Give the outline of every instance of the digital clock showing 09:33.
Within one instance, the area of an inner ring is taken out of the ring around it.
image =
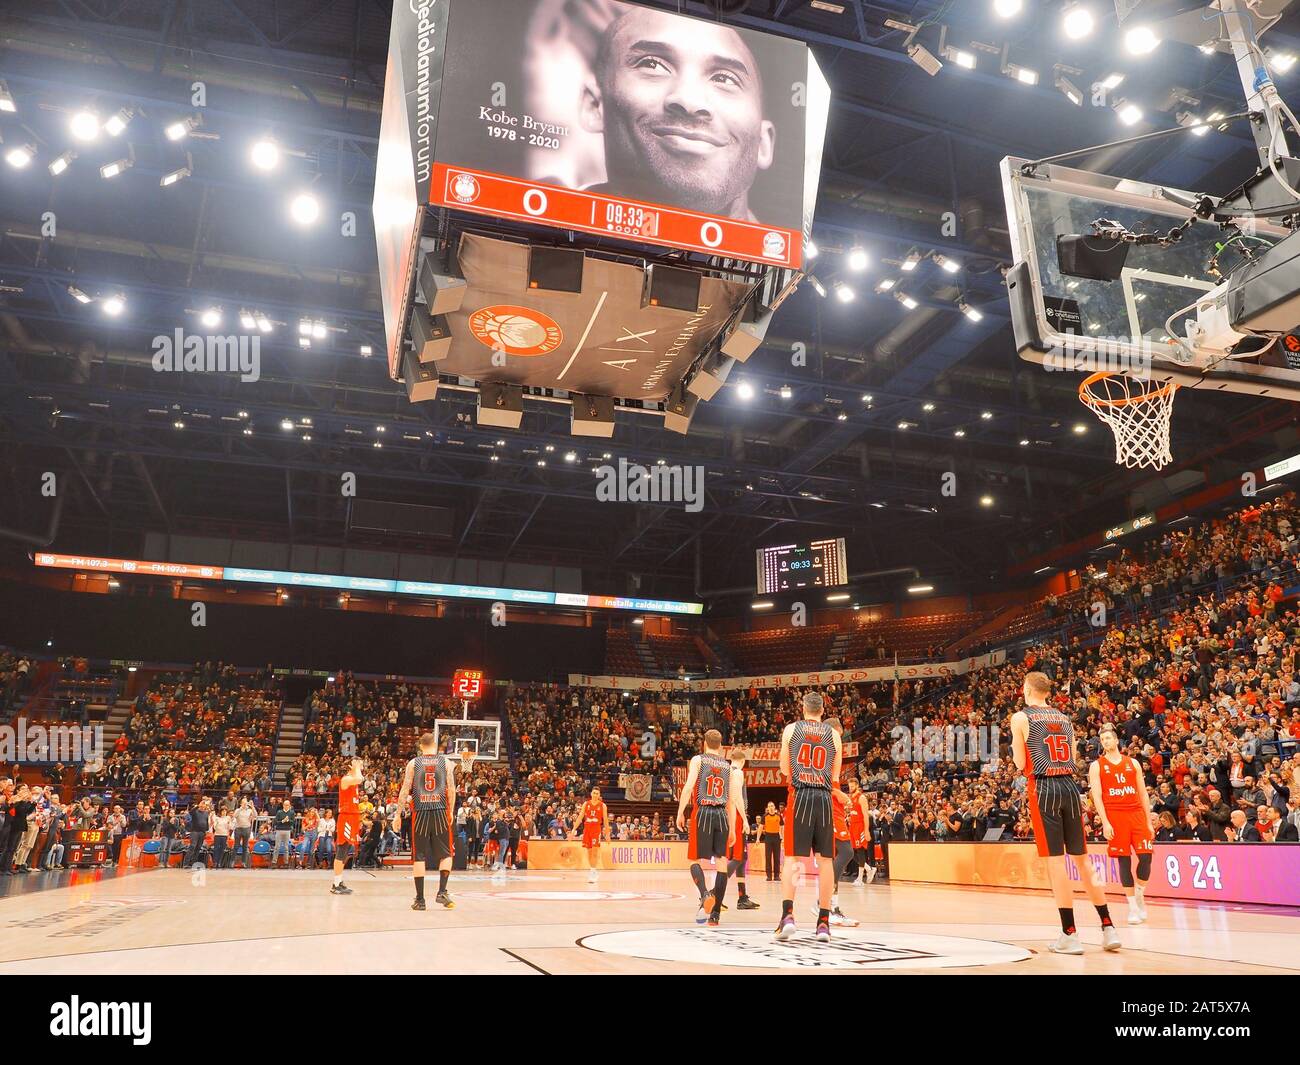
[[[612,201],[605,204],[605,221],[606,229],[612,232],[628,233],[648,237],[657,237],[659,233],[659,225],[660,217],[658,212],[634,205]]]

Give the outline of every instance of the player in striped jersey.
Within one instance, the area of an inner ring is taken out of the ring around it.
[[[1065,713],[1049,705],[1051,682],[1042,672],[1028,672],[1023,683],[1024,707],[1011,716],[1012,748],[1016,768],[1026,774],[1026,796],[1039,855],[1047,859],[1049,878],[1062,925],[1062,934],[1049,948],[1055,953],[1083,955],[1074,920],[1072,889],[1064,855],[1076,856],[1085,889],[1101,920],[1104,948],[1109,951],[1119,950],[1121,945],[1107,907],[1104,892],[1091,863],[1087,861],[1080,792],[1075,780],[1075,737],[1073,725]]]
[[[1143,895],[1151,873],[1153,842],[1151,827],[1151,806],[1142,770],[1135,760],[1122,754],[1113,724],[1106,723],[1098,731],[1103,754],[1089,768],[1089,784],[1094,807],[1102,821],[1103,834],[1108,842],[1107,854],[1118,859],[1120,877],[1128,902],[1128,924],[1142,924],[1148,918]],[[1132,865],[1132,853],[1137,855],[1136,885]]]
[[[685,811],[688,803],[694,806],[689,831],[688,858],[691,862],[690,873],[700,895],[700,910],[710,926],[718,925],[728,880],[728,854],[735,845],[737,792],[732,786],[732,765],[722,752],[722,737],[718,730],[710,729],[704,735],[704,751],[691,759],[680,797],[676,823],[679,830],[686,830]],[[711,859],[722,862],[721,868],[715,871],[713,888],[707,889],[700,861]]]
[[[781,771],[789,786],[784,837],[786,858],[794,859],[815,856],[818,870],[819,904],[815,936],[820,943],[830,940],[829,920],[834,878],[833,862],[834,846],[831,790],[841,774],[842,748],[840,738],[828,723],[822,720],[825,700],[818,692],[808,692],[802,698],[802,719],[787,725],[782,734],[780,754]],[[774,934],[774,940],[785,941],[795,933],[794,907],[796,875],[803,870],[800,861],[786,861],[782,871],[783,891],[782,914]]]
[[[434,734],[427,732],[420,736],[418,743],[420,753],[407,763],[393,823],[393,832],[400,834],[401,817],[408,801],[413,801],[412,848],[412,871],[416,894],[412,909],[425,911],[424,884],[426,865],[431,862],[439,869],[439,889],[435,901],[446,908],[454,908],[454,903],[446,890],[453,859],[452,819],[455,811],[455,764],[452,758],[438,752]],[[474,752],[467,747],[461,751],[461,770],[467,775],[473,768]]]

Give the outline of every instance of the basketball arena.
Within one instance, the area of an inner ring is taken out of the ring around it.
[[[1300,139],[1296,119],[1300,9],[1286,0],[276,0],[59,0],[0,12],[0,974],[36,984],[52,1035],[105,1035],[95,1001],[180,994],[158,976],[939,976],[1124,977],[1077,991],[1106,1029],[1166,1010],[1222,1039],[1282,1021],[1269,978],[1300,972],[1300,253]],[[91,977],[86,1016],[49,998]],[[972,1022],[1001,986],[961,983]],[[1184,997],[1252,1018],[1193,1017]]]

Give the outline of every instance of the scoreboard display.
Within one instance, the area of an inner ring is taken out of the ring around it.
[[[759,595],[765,595],[811,588],[827,588],[845,585],[848,581],[844,538],[832,538],[803,543],[762,548],[757,551],[756,566],[756,590]]]
[[[77,830],[65,834],[66,860],[69,865],[86,866],[99,866],[106,863],[109,838],[109,833],[105,830]]]
[[[468,670],[462,669],[455,671],[453,678],[452,691],[456,698],[464,700],[475,700],[481,696],[484,679],[483,671],[477,670]]]

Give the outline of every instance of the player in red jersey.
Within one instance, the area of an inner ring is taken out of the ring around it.
[[[1103,833],[1108,843],[1108,855],[1118,859],[1121,882],[1128,902],[1128,923],[1132,925],[1143,923],[1148,918],[1143,895],[1151,873],[1153,842],[1151,826],[1151,806],[1142,770],[1136,761],[1122,753],[1114,727],[1109,723],[1103,725],[1098,733],[1103,755],[1089,767],[1089,782],[1093,804],[1102,822]],[[1137,854],[1136,885],[1130,854]]]
[[[834,879],[833,861],[834,847],[831,792],[842,771],[842,746],[838,734],[823,719],[824,698],[819,693],[809,692],[802,697],[802,719],[786,726],[781,738],[780,769],[789,786],[784,837],[785,856],[791,859],[815,856],[818,870],[819,905],[815,937],[820,942],[830,942],[829,920]],[[773,938],[780,943],[787,940],[797,931],[793,915],[796,876],[803,868],[799,861],[784,862],[782,914]]]
[[[1101,920],[1104,950],[1117,951],[1121,945],[1109,913],[1103,889],[1091,863],[1087,860],[1080,793],[1075,780],[1075,732],[1068,715],[1049,705],[1052,681],[1042,672],[1028,672],[1023,681],[1024,707],[1011,716],[1012,748],[1015,767],[1026,775],[1026,798],[1039,855],[1047,860],[1049,878],[1061,921],[1062,935],[1048,948],[1055,953],[1083,955],[1074,920],[1072,888],[1065,859],[1067,853],[1075,857],[1087,893]]]
[[[364,761],[359,758],[352,758],[348,772],[340,779],[338,812],[336,822],[336,843],[333,867],[334,875],[331,893],[338,895],[353,894],[341,879],[347,861],[357,853],[360,839],[360,815],[358,789],[364,778]]]
[[[832,828],[835,850],[833,862],[834,887],[831,899],[831,910],[829,918],[830,925],[857,926],[859,922],[846,916],[840,908],[838,890],[843,874],[854,857],[849,819],[851,800],[849,794],[835,786],[831,791],[832,805]],[[842,736],[842,722],[833,716],[827,720],[837,736]]]
[[[868,863],[870,843],[870,833],[869,829],[870,809],[869,801],[856,776],[850,776],[848,782],[848,823],[854,858],[860,874],[857,883],[863,885],[871,882],[875,875],[875,867]]]
[[[599,853],[602,839],[609,841],[610,831],[607,809],[601,798],[601,793],[599,787],[592,787],[591,796],[583,805],[579,818],[582,828],[582,846],[587,852],[589,868],[588,883],[594,883],[598,880],[599,864]]]

